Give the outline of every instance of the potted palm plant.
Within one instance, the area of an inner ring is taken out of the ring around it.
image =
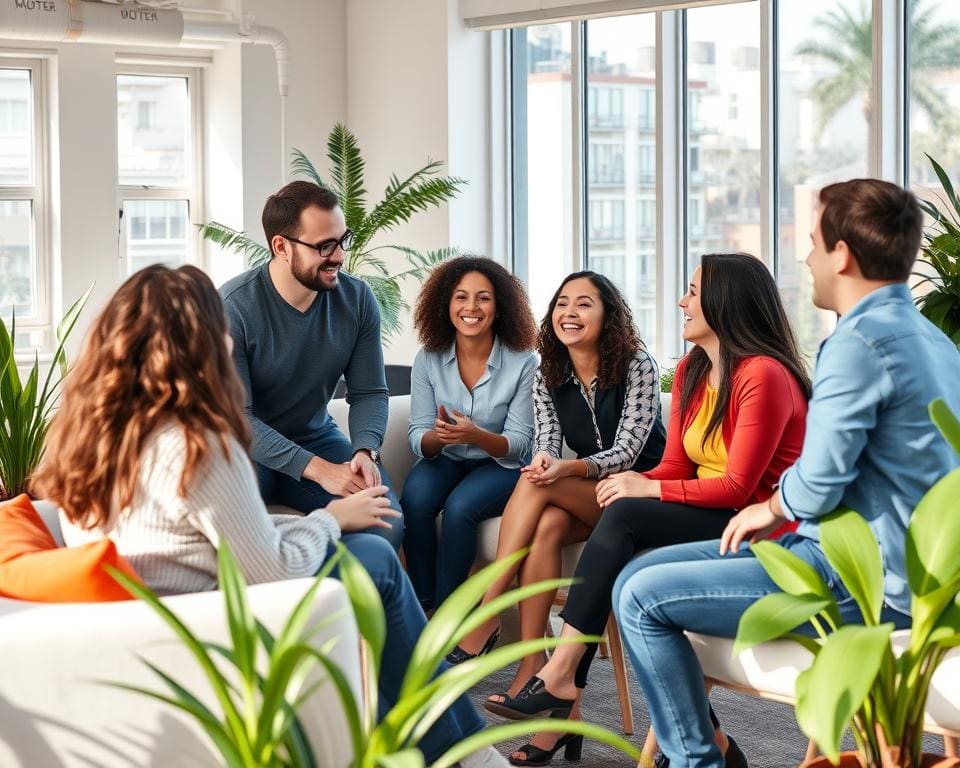
[[[50,418],[58,400],[60,386],[69,369],[65,346],[90,293],[92,285],[67,311],[56,329],[58,343],[42,384],[39,356],[35,354],[33,364],[25,379],[21,378],[15,355],[16,317],[14,312],[9,330],[4,320],[0,317],[0,501],[11,498],[27,491],[29,478],[42,458]]]
[[[384,610],[375,586],[361,564],[341,545],[318,575],[314,585],[300,601],[276,638],[252,616],[246,598],[246,585],[226,542],[220,542],[218,580],[224,596],[231,646],[200,640],[147,588],[114,570],[113,575],[131,593],[149,603],[190,650],[205,674],[219,706],[218,712],[202,704],[203,697],[185,689],[170,674],[150,665],[167,690],[155,691],[130,685],[113,685],[159,699],[192,716],[206,732],[229,768],[313,768],[317,762],[297,716],[297,707],[317,690],[308,673],[315,666],[331,681],[346,714],[354,755],[350,768],[424,768],[424,758],[416,745],[453,701],[491,673],[527,655],[570,641],[559,638],[514,643],[435,675],[447,653],[471,631],[497,613],[527,597],[571,584],[569,579],[552,580],[514,590],[479,608],[473,609],[490,584],[526,552],[520,552],[488,566],[468,580],[435,612],[419,639],[407,669],[399,698],[383,719],[377,723],[377,680],[386,633]],[[353,608],[367,665],[362,701],[357,701],[343,672],[309,641],[308,611],[319,584],[336,566]],[[577,733],[613,746],[638,761],[639,751],[620,737],[603,728],[585,722],[548,719],[487,728],[452,747],[432,766],[448,768],[478,749],[534,731],[560,731]],[[584,636],[576,641],[595,642],[601,638]],[[226,660],[225,670],[214,659]]]
[[[773,541],[756,542],[751,548],[781,591],[760,599],[741,617],[733,654],[782,636],[795,640],[814,655],[813,663],[796,680],[796,717],[803,732],[818,745],[824,756],[806,766],[847,765],[868,768],[919,768],[959,766],[960,760],[922,754],[922,733],[927,696],[933,673],[949,650],[960,645],[960,527],[956,526],[957,501],[960,497],[960,469],[955,469],[932,487],[919,502],[909,522],[906,546],[906,564],[911,595],[912,626],[907,647],[898,656],[891,642],[894,624],[880,622],[883,593],[883,570],[879,548],[866,521],[853,510],[840,509],[821,520],[820,534],[823,551],[862,613],[863,625],[843,624],[834,595],[813,567]],[[930,417],[956,451],[960,454],[960,424],[941,399],[930,404]],[[841,737],[848,727],[852,728],[858,752],[840,754]],[[794,632],[809,621],[816,630],[820,640]]]
[[[948,204],[942,209],[931,201],[923,200],[919,204],[932,220],[925,232],[919,262],[927,267],[924,271],[913,273],[920,279],[913,289],[920,289],[916,302],[920,312],[938,327],[960,347],[960,201],[946,172],[939,163],[927,155],[939,180]]]
[[[304,153],[294,148],[291,169],[294,176],[301,176],[332,190],[338,195],[347,226],[354,234],[353,246],[346,256],[344,270],[364,281],[371,288],[380,308],[383,338],[387,340],[401,330],[400,313],[410,308],[402,297],[401,282],[408,279],[422,281],[433,266],[457,251],[449,247],[428,251],[419,251],[405,246],[385,244],[370,246],[374,238],[409,220],[414,214],[440,205],[454,198],[468,182],[459,178],[440,175],[442,162],[431,161],[404,178],[392,175],[380,202],[368,206],[364,177],[365,165],[356,138],[343,124],[337,124],[328,137],[327,154],[330,164],[330,179],[324,178]],[[244,257],[248,268],[270,259],[269,249],[251,238],[248,233],[235,230],[216,221],[200,227],[203,237]],[[381,252],[390,251],[401,254],[407,263],[404,269],[393,272]]]

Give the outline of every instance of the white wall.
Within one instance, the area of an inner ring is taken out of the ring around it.
[[[379,200],[392,172],[402,177],[431,160],[446,160],[448,174],[465,178],[471,183],[458,199],[447,206],[415,215],[411,222],[380,238],[375,244],[393,243],[425,250],[454,245],[468,252],[488,254],[490,223],[487,176],[489,171],[487,106],[489,102],[487,34],[467,31],[461,24],[457,0],[421,0],[415,3],[386,0],[349,0],[346,19],[347,63],[347,123],[357,135],[366,160],[367,188],[372,200]],[[384,354],[387,362],[410,364],[418,345],[408,321],[402,338],[394,340]],[[420,285],[408,280],[404,286],[404,296],[412,305]],[[401,269],[404,260],[398,256],[390,263]]]

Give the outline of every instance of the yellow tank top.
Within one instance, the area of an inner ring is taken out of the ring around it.
[[[683,444],[686,454],[697,466],[697,477],[703,479],[721,476],[726,473],[727,455],[722,435],[722,425],[717,427],[704,443],[703,437],[717,402],[717,390],[705,385],[703,400],[698,412],[683,436]]]

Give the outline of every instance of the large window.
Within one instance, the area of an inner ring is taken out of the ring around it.
[[[45,203],[45,170],[44,165],[42,64],[38,62],[16,62],[5,60],[0,71],[0,316],[9,321],[15,314],[17,325],[16,347],[45,346],[49,333],[49,321],[46,250]]]
[[[562,235],[585,247],[556,251],[576,268],[589,267],[610,275],[627,295],[645,339],[665,363],[683,352],[675,306],[687,276],[705,252],[738,250],[756,254],[773,270],[801,344],[811,364],[821,341],[832,331],[836,317],[813,306],[807,258],[820,188],[832,182],[867,176],[898,180],[928,199],[942,198],[943,190],[926,155],[936,158],[956,184],[960,184],[960,3],[952,0],[905,0],[901,3],[851,2],[844,0],[756,0],[545,26],[554,39],[575,42],[564,50],[565,104],[551,103],[538,138],[524,134],[529,144],[554,142],[556,134],[582,145],[552,155],[555,166],[541,168],[555,198],[562,189],[566,200],[577,201],[582,188],[583,212],[557,206],[544,229],[523,228],[522,237],[530,242]],[[533,184],[514,174],[514,200],[533,199]],[[539,275],[523,271],[537,293]],[[886,33],[873,39],[878,17]]]
[[[177,74],[134,72],[117,75],[117,113],[119,192],[121,217],[122,248],[126,275],[156,262],[174,266],[196,261],[197,236],[191,223],[199,223],[197,166],[197,77],[195,73]]]
[[[512,38],[512,59],[514,71],[513,134],[514,206],[514,267],[528,281],[532,306],[537,317],[542,316],[559,281],[573,269],[573,182],[569,170],[573,164],[571,100],[574,95],[571,78],[571,29],[569,24],[534,27],[517,31]],[[606,97],[603,104],[604,114],[609,115],[614,103]]]
[[[908,54],[910,125],[909,167],[909,182],[919,195],[932,199],[943,193],[927,154],[941,165],[956,185],[960,175],[960,132],[957,125],[960,108],[960,4],[954,0],[908,0]]]
[[[835,316],[812,306],[812,281],[805,260],[810,250],[818,190],[828,183],[867,175],[872,67],[872,39],[869,6],[844,5],[835,0],[780,0],[778,111],[779,285],[802,349],[812,363],[819,344],[834,326]]]
[[[690,272],[696,268],[703,253],[723,251],[745,251],[761,257],[760,208],[761,127],[759,54],[760,48],[759,3],[749,3],[693,9],[686,12],[687,24],[686,95],[689,119],[687,125],[687,161],[690,171],[687,182],[687,248]]]
[[[656,163],[655,142],[655,17],[651,14],[591,21],[586,24],[587,60],[586,86],[589,104],[603,104],[610,93],[612,117],[600,119],[600,114],[589,113],[587,123],[588,145],[597,148],[587,159],[588,231],[586,265],[610,278],[624,293],[633,310],[641,336],[653,347],[656,333],[656,271],[648,268],[654,260]],[[599,148],[609,148],[617,159],[616,172],[613,176],[604,173],[605,163]]]

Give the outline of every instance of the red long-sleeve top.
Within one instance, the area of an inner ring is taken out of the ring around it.
[[[664,453],[660,464],[643,475],[661,482],[661,500],[705,507],[738,509],[769,498],[783,471],[794,463],[800,454],[805,431],[807,401],[797,381],[787,368],[771,357],[755,356],[743,359],[733,373],[731,397],[721,427],[727,458],[726,473],[720,477],[701,479],[696,476],[697,466],[687,455],[683,446],[683,436],[698,412],[703,400],[703,386],[694,396],[685,413],[680,413],[680,395],[686,364],[684,359],[677,367],[672,389],[671,411]]]

